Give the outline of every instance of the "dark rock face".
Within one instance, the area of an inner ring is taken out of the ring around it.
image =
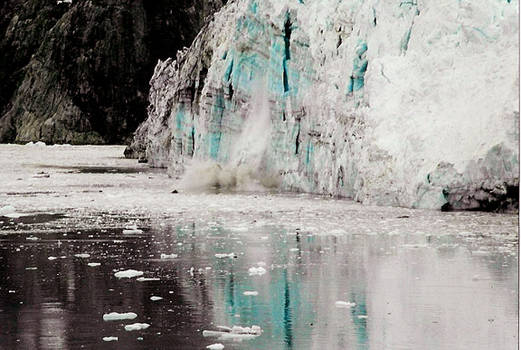
[[[177,50],[189,45],[207,18],[223,5],[224,0],[76,0],[69,4],[46,0],[8,0],[1,6],[0,13],[0,112],[0,142],[23,142],[39,140],[49,143],[113,143],[126,142],[141,121],[145,119],[149,81],[157,60],[176,55]]]

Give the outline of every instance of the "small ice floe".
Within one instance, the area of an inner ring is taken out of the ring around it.
[[[146,329],[150,327],[150,324],[144,323],[135,323],[133,324],[125,325],[124,328],[126,331],[131,331],[142,330]]]
[[[243,295],[248,296],[257,296],[258,294],[258,292],[256,291],[247,291],[243,292]]]
[[[48,260],[52,261],[57,259],[59,258],[52,256],[50,256],[49,255]]]
[[[215,254],[215,257],[218,258],[234,258],[236,256],[235,253],[231,252],[233,253],[225,254],[227,253],[221,253]]]
[[[73,255],[78,258],[89,258],[90,256],[90,254],[86,253],[81,253]]]
[[[366,315],[358,315],[357,318],[360,319],[366,319],[369,317]]]
[[[37,267],[26,267],[25,270],[37,270]]]
[[[158,301],[163,299],[162,297],[156,296],[152,296],[151,295],[150,300],[154,301]]]
[[[97,267],[101,265],[101,263],[96,262],[93,262],[86,264],[90,267]]]
[[[212,350],[220,350],[224,349],[224,345],[220,343],[217,343],[209,345],[205,348]]]
[[[125,234],[139,234],[143,233],[143,230],[139,229],[136,225],[131,225],[133,226],[128,226],[123,229],[122,233]]]
[[[119,338],[114,336],[110,336],[106,337],[103,337],[103,341],[108,342],[114,341],[118,341]]]
[[[114,273],[115,277],[120,278],[131,278],[141,276],[143,275],[143,272],[141,271],[136,270],[132,269],[128,269],[128,270],[121,271]]]
[[[34,241],[39,240],[41,239],[38,237],[32,236],[28,236],[30,237],[26,237],[26,240]]]
[[[252,339],[261,335],[262,331],[261,327],[254,325],[250,327],[246,327],[236,326],[231,327],[221,326],[217,326],[220,330],[216,331],[206,330],[203,331],[203,337],[217,337],[221,340],[231,340],[240,341],[245,340]]]
[[[290,249],[289,250],[289,251],[293,252],[297,252],[300,250],[297,248],[292,248]]]
[[[112,313],[104,314],[103,316],[103,320],[106,321],[129,320],[134,319],[138,316],[136,313],[130,312],[123,313],[111,312]]]
[[[161,280],[159,279],[161,278],[152,278],[142,277],[138,277],[136,280],[140,282],[157,281]]]
[[[352,302],[344,301],[336,301],[335,304],[336,307],[341,308],[350,308],[356,306],[356,303]]]
[[[160,258],[163,259],[174,259],[178,257],[178,255],[173,253],[174,254],[161,254]]]
[[[264,267],[258,266],[260,267],[250,267],[248,271],[250,276],[259,275],[259,276],[264,274],[266,273],[266,269]]]

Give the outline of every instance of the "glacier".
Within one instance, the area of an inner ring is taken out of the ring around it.
[[[198,177],[213,185],[234,186],[253,182],[287,191],[309,192],[349,198],[367,204],[439,209],[505,209],[517,207],[519,180],[519,70],[518,62],[519,4],[517,0],[380,1],[372,0],[235,0],[227,3],[199,33],[191,46],[177,53],[176,57],[158,62],[150,83],[148,118],[137,130],[130,149],[155,167],[167,167],[173,176],[197,182]]]

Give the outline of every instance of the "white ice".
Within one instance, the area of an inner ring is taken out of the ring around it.
[[[115,273],[114,276],[118,278],[131,278],[141,276],[143,275],[143,272],[141,271],[136,270],[132,269],[127,269],[129,270],[120,271]]]
[[[104,314],[103,316],[103,320],[106,321],[126,320],[135,319],[137,316],[137,314],[132,312],[121,313],[115,312],[110,312],[112,313]]]

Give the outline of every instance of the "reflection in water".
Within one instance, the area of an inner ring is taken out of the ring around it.
[[[166,220],[140,235],[122,235],[121,230],[70,232],[32,232],[41,240],[28,242],[25,235],[14,233],[4,237],[0,246],[0,347],[8,349],[63,349],[88,348],[157,349],[161,348],[200,349],[217,341],[202,336],[202,330],[235,325],[247,326],[258,325],[264,330],[260,337],[242,342],[222,341],[228,349],[515,349],[517,342],[517,253],[512,237],[462,236],[435,234],[399,235],[320,235],[303,231],[293,232],[274,226],[253,225],[247,230],[229,230],[214,222],[198,223]],[[114,278],[114,271],[130,268],[144,271],[144,277],[156,277],[161,280],[143,281]],[[103,313],[134,311],[139,317],[132,321],[103,322]],[[122,326],[134,322],[145,322],[152,325],[146,330],[127,332]],[[263,265],[268,272],[261,276],[249,276],[248,268]],[[356,304],[349,308],[338,308],[335,301],[348,301]],[[104,336],[116,336],[120,340],[112,343],[102,342]],[[160,259],[161,254],[179,254],[176,259]],[[219,258],[214,255],[234,253],[234,257]],[[244,295],[244,291],[258,291],[258,296]],[[74,257],[79,253],[89,253],[89,258]],[[152,295],[163,297],[160,301],[149,300]],[[102,266],[88,266],[89,262],[100,262]],[[487,249],[476,251],[476,244]]]

